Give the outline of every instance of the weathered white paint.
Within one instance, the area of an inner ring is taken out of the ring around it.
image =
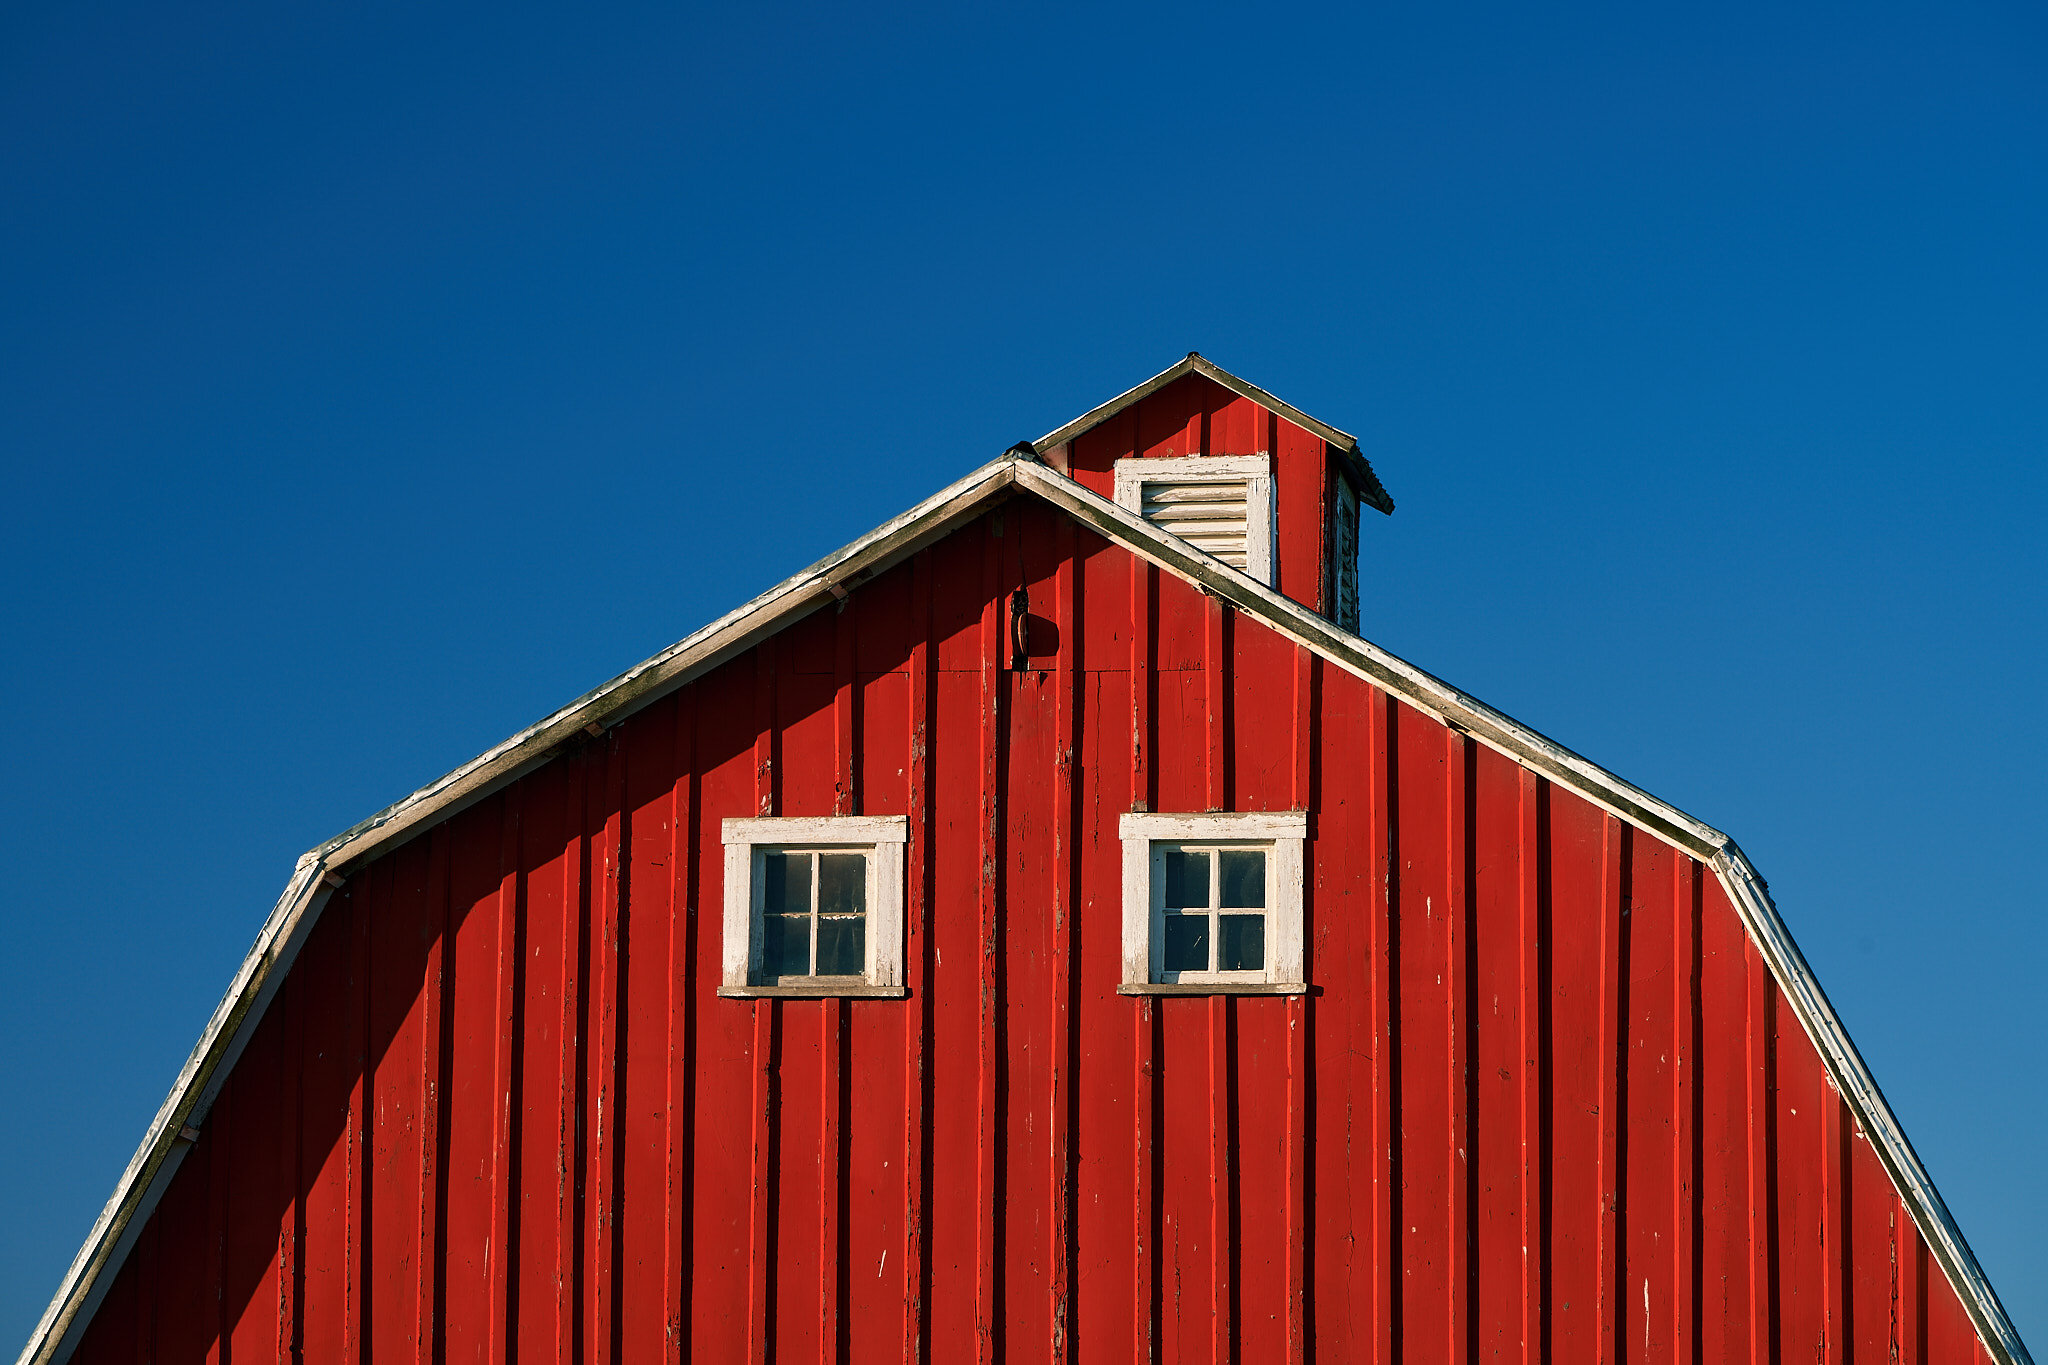
[[[1304,987],[1303,846],[1308,832],[1305,812],[1231,813],[1126,813],[1120,817],[1122,930],[1121,961],[1123,993],[1227,994],[1247,988]],[[1163,981],[1159,845],[1216,843],[1256,844],[1267,849],[1266,966],[1262,972],[1180,973],[1177,982]]]
[[[908,836],[908,816],[730,817],[722,822],[724,877],[722,909],[721,996],[745,997],[773,995],[814,997],[902,993],[905,890],[904,851]],[[768,849],[839,848],[866,851],[867,915],[863,979],[858,985],[823,981],[798,985],[760,985],[763,901],[762,856]]]

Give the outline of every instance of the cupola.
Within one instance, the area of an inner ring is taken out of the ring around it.
[[[1125,508],[1355,633],[1359,628],[1359,525],[1362,506],[1390,514],[1394,505],[1358,448],[1356,438],[1314,418],[1191,352],[1184,360],[1033,443],[1040,459]]]

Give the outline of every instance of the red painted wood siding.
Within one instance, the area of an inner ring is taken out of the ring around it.
[[[1712,877],[1693,861],[1217,604],[1033,500],[1016,499],[810,618],[353,874],[328,907],[87,1332],[79,1361],[811,1361],[1968,1361],[1978,1352],[1970,1326]],[[1309,997],[1119,997],[1117,816],[1139,802],[1151,810],[1309,809]],[[763,812],[908,814],[908,1000],[719,999],[720,819]],[[1002,602],[1022,584],[1035,614],[1032,672],[1006,671]]]

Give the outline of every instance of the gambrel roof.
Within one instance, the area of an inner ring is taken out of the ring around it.
[[[1052,433],[1038,446],[1020,446],[446,775],[304,854],[20,1358],[21,1365],[56,1360],[74,1343],[186,1149],[188,1126],[200,1121],[342,875],[534,770],[583,732],[599,732],[846,593],[1009,497],[1039,498],[1130,552],[1234,607],[1330,663],[1383,689],[1712,868],[1925,1239],[1995,1360],[2032,1365],[2017,1332],[1774,906],[1762,879],[1731,838],[1173,536],[1047,466],[1036,453],[1065,442],[1139,397],[1196,370],[1356,454],[1355,442],[1192,355],[1146,384]]]

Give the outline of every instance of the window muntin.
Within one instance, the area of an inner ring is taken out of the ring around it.
[[[824,979],[859,979],[864,975],[869,852],[865,850],[757,848],[762,878],[761,983],[785,984]]]
[[[1159,842],[1153,845],[1155,894],[1159,934],[1159,972],[1162,982],[1263,979],[1266,965],[1266,917],[1269,871],[1273,863],[1270,844],[1197,845]]]
[[[724,821],[725,869],[721,995],[903,995],[904,852],[908,827],[907,817],[734,817]]]

